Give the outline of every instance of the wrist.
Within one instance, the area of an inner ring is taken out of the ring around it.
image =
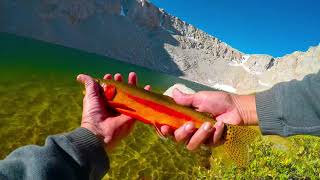
[[[112,136],[107,135],[109,134],[104,134],[103,136],[103,134],[99,132],[98,128],[93,125],[89,123],[83,123],[82,122],[81,127],[86,129],[96,136],[104,145],[105,150],[111,151],[114,147],[114,142],[112,142]]]
[[[90,176],[101,178],[105,174],[107,169],[109,169],[109,160],[104,148],[103,144],[91,131],[86,128],[81,127],[74,130],[74,131],[64,134],[64,135],[72,145],[72,149],[71,151],[70,146],[66,146],[66,143],[60,144],[59,146],[68,151],[65,151],[74,158],[81,162],[81,166],[86,169],[90,169],[91,171]],[[69,153],[74,152],[75,153]]]
[[[238,95],[232,94],[231,97],[233,102],[237,109],[242,120],[242,124],[245,125],[249,126],[252,125],[258,125],[258,119],[256,107],[256,103],[255,96],[253,95]]]
[[[82,122],[81,127],[86,129],[88,130],[97,137],[100,141],[104,142],[104,139],[102,135],[100,135],[102,134],[98,132],[97,128],[96,128],[92,125],[89,123],[83,123]]]

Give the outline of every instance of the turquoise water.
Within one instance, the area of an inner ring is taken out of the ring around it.
[[[105,57],[55,45],[2,33],[0,37],[0,132],[1,142],[0,149],[0,157],[4,158],[7,154],[16,148],[28,144],[43,144],[45,139],[48,135],[55,134],[71,130],[79,126],[81,118],[82,102],[82,87],[75,80],[77,74],[85,73],[95,77],[101,77],[106,73],[115,73],[120,72],[125,75],[132,71],[137,72],[140,85],[150,84],[156,92],[162,91],[175,83],[183,83],[195,89],[208,89],[210,88],[181,79],[152,71],[136,66]],[[132,178],[146,178],[187,177],[192,177],[193,166],[199,166],[202,162],[191,153],[187,151],[181,146],[177,146],[171,141],[160,140],[153,129],[138,122],[133,133],[111,155],[112,168],[106,177],[115,179]]]

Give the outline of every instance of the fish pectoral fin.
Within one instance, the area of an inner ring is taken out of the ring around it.
[[[153,125],[154,129],[155,127],[156,132],[161,139],[166,140],[167,139],[163,134],[159,128],[160,125],[155,123]]]
[[[135,110],[129,107],[124,104],[119,103],[111,101],[108,101],[108,103],[112,108],[126,110],[126,111],[130,111],[135,112]]]
[[[104,94],[107,100],[109,101],[113,100],[113,99],[115,96],[117,92],[116,91],[116,87],[113,85],[105,85],[103,86],[104,92]]]

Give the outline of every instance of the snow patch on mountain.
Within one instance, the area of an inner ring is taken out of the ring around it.
[[[262,72],[250,70],[250,68],[245,65],[246,61],[247,63],[248,61],[249,60],[251,56],[249,55],[243,55],[241,59],[240,58],[240,63],[235,60],[232,60],[231,63],[229,63],[230,66],[234,66],[237,67],[237,66],[241,67],[247,72],[252,75],[258,75],[262,74]]]

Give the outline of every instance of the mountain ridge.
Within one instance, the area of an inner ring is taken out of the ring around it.
[[[320,46],[312,47],[305,52],[296,52],[277,58],[267,55],[245,54],[186,22],[168,13],[145,0],[71,0],[67,1],[57,0],[47,0],[43,1],[31,0],[31,3],[26,3],[21,0],[13,1],[5,0],[0,3],[0,11],[5,15],[0,17],[0,31],[12,33],[91,52],[128,62],[204,84],[216,88],[242,94],[265,90],[271,87],[276,83],[293,79],[300,79],[307,74],[316,72],[320,67]]]

